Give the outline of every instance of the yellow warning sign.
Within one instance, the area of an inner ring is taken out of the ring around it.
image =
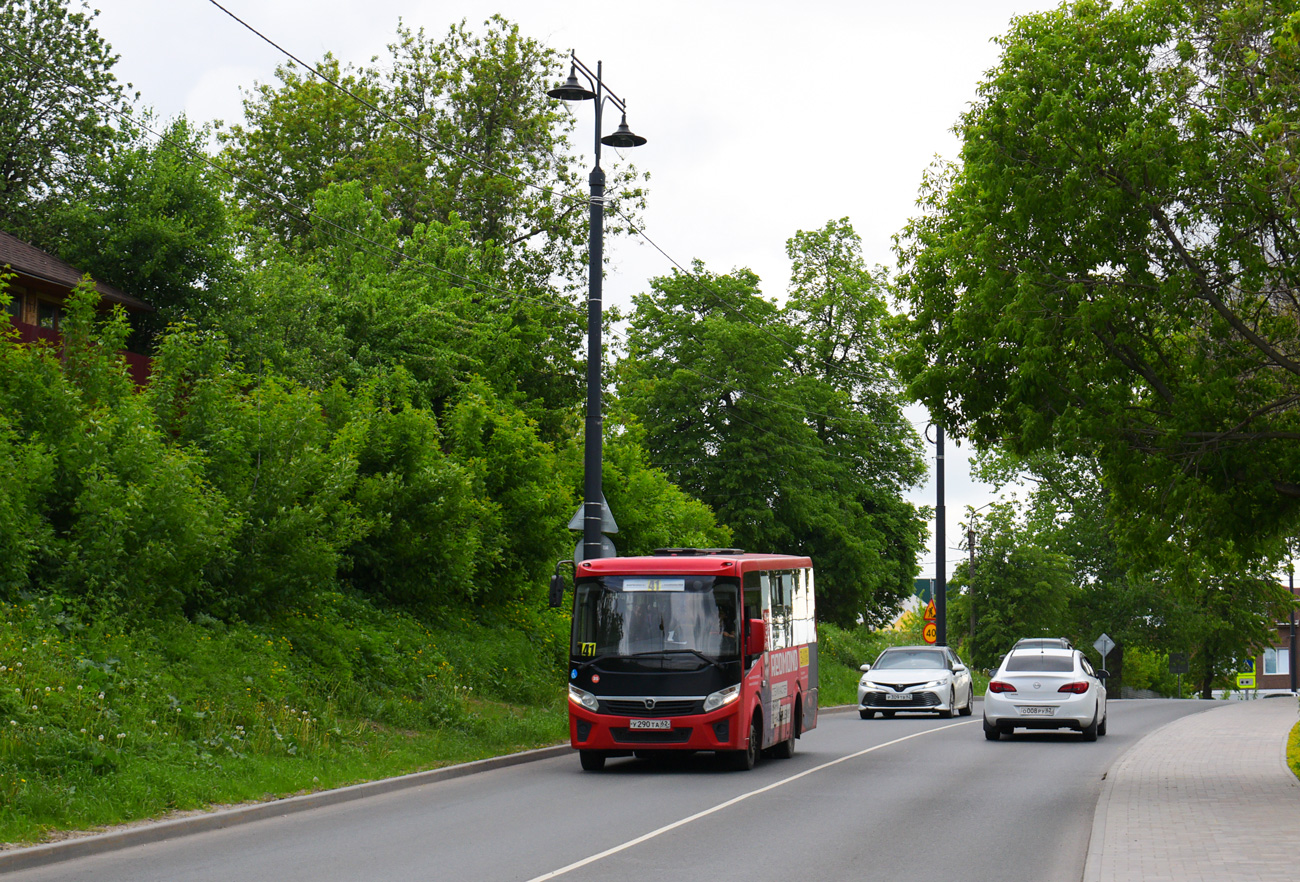
[[[923,618],[927,621],[935,621],[937,618],[937,612],[934,600],[932,598],[926,607]]]
[[[930,644],[934,644],[937,639],[937,626],[932,622],[926,624],[923,631],[923,636],[925,641]]]
[[[1256,687],[1255,676],[1253,673],[1239,673],[1236,677],[1236,684],[1238,689],[1253,689]]]

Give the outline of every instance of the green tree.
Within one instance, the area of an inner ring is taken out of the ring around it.
[[[915,433],[901,416],[901,396],[892,390],[883,353],[889,342],[876,335],[884,313],[880,287],[860,266],[856,237],[843,221],[791,241],[797,276],[785,309],[760,296],[757,277],[745,270],[714,276],[697,263],[693,271],[653,280],[651,293],[636,297],[626,358],[617,365],[619,398],[643,428],[650,459],[683,489],[710,505],[743,548],[808,553],[818,566],[818,617],[847,624],[880,622],[911,592],[924,524],[900,493],[922,473]]]
[[[953,429],[983,444],[1003,443],[1018,454],[1048,449],[1098,458],[1131,556],[1146,556],[1148,570],[1162,565],[1172,530],[1179,550],[1224,538],[1233,544],[1232,557],[1248,560],[1276,554],[1278,538],[1293,533],[1300,508],[1300,446],[1300,375],[1296,261],[1300,232],[1292,199],[1298,46],[1295,16],[1286,4],[1159,0],[1118,4],[1084,0],[1017,20],[1001,42],[1003,58],[979,87],[979,98],[959,122],[961,161],[937,167],[922,187],[923,214],[899,236],[900,290],[910,312],[909,351],[903,363],[912,391]]]
[[[74,266],[151,304],[158,312],[137,320],[151,342],[173,321],[204,318],[223,303],[232,280],[234,241],[222,193],[223,182],[209,166],[192,158],[204,152],[204,134],[181,117],[166,126],[160,139],[141,133],[107,158],[95,158],[87,163],[90,180],[68,195],[68,200],[50,211],[59,237],[58,254]]]
[[[1121,649],[1109,659],[1109,667],[1128,685],[1127,658],[1131,649],[1148,650],[1155,653],[1188,652],[1196,659],[1196,685],[1208,697],[1213,679],[1226,673],[1238,658],[1248,657],[1267,642],[1285,593],[1268,574],[1270,562],[1242,560],[1227,543],[1187,543],[1176,536],[1167,540],[1163,555],[1135,555],[1122,542],[1099,465],[1091,458],[1062,456],[1042,451],[1022,457],[995,450],[979,457],[978,475],[999,486],[1014,480],[1030,487],[1017,521],[1023,540],[1067,561],[1071,571],[1070,603],[1051,628],[1086,648],[1104,630]],[[978,533],[975,582],[977,623],[993,599],[982,598],[984,535],[991,527],[971,519]],[[1017,504],[999,506],[1001,520]],[[969,572],[962,570],[959,575],[969,584]],[[1162,562],[1152,569],[1153,558]]]
[[[237,172],[236,197],[252,218],[288,247],[312,225],[301,212],[329,184],[354,181],[380,194],[375,201],[383,216],[397,221],[400,236],[409,234],[418,224],[465,222],[478,244],[493,243],[506,257],[501,285],[540,297],[554,278],[578,279],[585,267],[586,203],[581,163],[568,142],[574,119],[547,94],[563,64],[560,54],[519,33],[518,26],[494,15],[477,34],[460,22],[440,40],[400,24],[383,66],[345,67],[328,54],[317,67],[321,74],[346,89],[346,93],[291,64],[277,70],[279,85],[259,84],[245,99],[245,121],[224,133],[225,159]],[[614,164],[608,169],[611,218],[637,211],[644,200],[634,170]]]
[[[567,438],[566,421],[582,393],[576,356],[579,324],[567,301],[553,293],[537,298],[517,296],[498,287],[504,252],[491,244],[477,244],[466,222],[419,224],[403,239],[398,219],[384,217],[378,203],[382,197],[354,181],[332,184],[317,193],[314,210],[322,222],[290,250],[272,239],[258,238],[247,248],[252,269],[217,323],[229,336],[238,356],[248,364],[262,365],[319,391],[337,379],[352,387],[400,367],[415,381],[413,404],[440,417],[474,377],[487,381],[495,394],[535,421],[545,441]]]
[[[266,231],[287,248],[313,229],[303,210],[311,207],[318,192],[335,182],[379,180],[397,174],[398,159],[384,153],[393,147],[383,136],[383,120],[365,105],[381,103],[381,89],[376,71],[344,67],[328,52],[316,66],[320,73],[347,92],[289,63],[276,69],[279,86],[257,83],[244,99],[244,122],[218,135],[226,146],[221,164],[237,172],[232,184],[234,198],[254,226]]]
[[[992,507],[980,526],[978,555],[973,577],[967,563],[960,564],[954,576],[954,583],[965,585],[967,591],[953,607],[953,631],[956,636],[968,633],[971,599],[975,606],[974,646],[967,649],[971,665],[983,668],[995,668],[1018,639],[1025,637],[1077,636],[1069,632],[1069,607],[1079,591],[1072,578],[1070,559],[1037,543],[1033,534],[1017,517],[1013,504],[1003,503]]]
[[[11,0],[0,7],[0,228],[33,242],[47,245],[46,209],[88,178],[90,161],[108,155],[121,138],[112,121],[113,115],[130,111],[124,89],[111,72],[118,58],[94,28],[95,11],[74,11],[68,0]]]

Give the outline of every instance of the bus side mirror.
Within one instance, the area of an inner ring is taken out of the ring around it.
[[[766,648],[767,627],[764,621],[760,619],[751,619],[748,623],[748,633],[745,650],[747,655],[757,655],[763,653]]]
[[[551,608],[558,608],[562,606],[564,594],[566,587],[563,577],[558,572],[551,577],[549,591],[549,604]]]

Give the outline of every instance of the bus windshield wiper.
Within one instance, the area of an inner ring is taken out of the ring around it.
[[[621,657],[626,658],[632,658],[658,656],[662,656],[672,654],[692,654],[696,656],[707,663],[716,667],[720,670],[725,670],[725,667],[718,661],[693,648],[683,648],[679,649],[666,649],[642,652]]]

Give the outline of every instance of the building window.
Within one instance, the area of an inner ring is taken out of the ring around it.
[[[1264,650],[1263,663],[1263,671],[1264,675],[1290,674],[1290,663],[1289,648],[1269,648]]]
[[[21,294],[16,293],[8,294],[0,293],[0,299],[5,300],[5,312],[15,321],[21,321],[22,317],[23,299]]]
[[[38,302],[37,311],[37,326],[53,330],[58,330],[61,321],[63,310],[56,304],[41,300]]]

